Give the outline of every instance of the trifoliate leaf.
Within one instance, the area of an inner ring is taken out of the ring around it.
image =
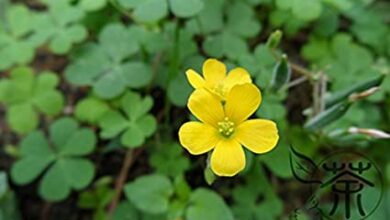
[[[46,140],[45,135],[40,131],[36,131],[29,134],[21,143],[21,158],[15,162],[11,170],[11,175],[16,184],[23,185],[29,183],[39,176],[43,172],[47,169],[40,184],[39,189],[40,195],[44,198],[51,201],[56,201],[64,199],[69,194],[72,189],[79,190],[85,187],[92,181],[94,174],[94,166],[89,160],[80,157],[88,154],[94,149],[96,142],[96,138],[92,130],[85,128],[78,128],[77,122],[71,118],[61,118],[54,122],[49,128],[50,140]]]
[[[148,84],[151,79],[152,73],[150,67],[142,63],[135,61],[124,61],[130,56],[137,52],[139,48],[138,40],[132,36],[132,32],[121,24],[114,24],[107,25],[102,31],[99,36],[99,40],[100,44],[91,43],[84,46],[80,50],[76,51],[73,58],[74,62],[68,66],[65,72],[67,80],[76,85],[89,85],[93,86],[93,90],[96,95],[101,98],[108,99],[113,98],[119,95],[124,91],[126,87],[135,88],[139,88]]]
[[[8,107],[7,116],[7,120],[10,124],[11,128],[17,132],[22,134],[33,130],[38,125],[38,113],[42,113],[53,116],[59,113],[62,109],[64,102],[62,94],[58,91],[56,89],[58,82],[58,78],[54,73],[48,72],[42,73],[35,77],[32,69],[25,67],[20,67],[12,70],[9,78],[2,79],[1,94],[2,98],[0,100]]]
[[[98,121],[102,116],[103,114],[109,110],[109,106],[104,101],[97,98],[91,97],[87,97],[89,98],[84,99],[77,103],[76,107],[75,108],[75,115],[79,120],[88,122],[94,124],[98,122]]]
[[[176,16],[185,18],[194,16],[195,15],[199,13],[203,8],[203,6],[204,4],[202,0],[189,0],[185,1],[179,0],[169,0],[170,6],[172,11]]]
[[[205,219],[212,220],[219,220],[222,215],[225,220],[233,220],[234,218],[229,208],[224,201],[219,195],[214,192],[207,189],[199,188],[191,194],[190,199],[190,205],[187,209],[185,215],[187,220],[201,220]]]
[[[153,174],[151,175],[143,176],[136,179],[136,180],[125,185],[124,191],[128,199],[139,209],[144,212],[154,214],[158,214],[166,212],[168,210],[169,200],[173,193],[173,188],[172,184],[169,179],[165,176],[157,174]]]
[[[121,112],[111,110],[104,114],[99,121],[99,125],[102,129],[100,135],[103,138],[112,138],[119,135],[121,142],[124,146],[135,148],[140,146],[144,143],[146,138],[150,136],[155,132],[157,125],[155,118],[150,114],[147,113],[151,108],[153,104],[153,100],[149,97],[141,98],[141,96],[134,92],[128,92],[120,99],[121,107]]]

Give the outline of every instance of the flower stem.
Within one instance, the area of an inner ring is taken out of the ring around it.
[[[112,215],[116,208],[120,199],[123,189],[125,182],[126,181],[128,176],[128,172],[134,162],[134,159],[141,153],[142,149],[143,148],[139,148],[135,150],[131,149],[128,149],[126,153],[125,159],[122,166],[119,176],[117,179],[115,186],[115,191],[114,196],[109,206],[108,211],[109,215]]]

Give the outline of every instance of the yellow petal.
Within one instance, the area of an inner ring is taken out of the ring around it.
[[[242,68],[238,67],[240,68],[236,68],[230,71],[224,81],[224,87],[225,87],[228,92],[233,86],[241,84],[250,83],[252,82],[250,75],[244,68]]]
[[[279,139],[278,132],[276,125],[273,121],[261,119],[254,119],[252,120],[248,120],[244,122],[237,127],[236,132],[235,138],[243,145],[250,150],[255,153],[265,153],[273,149],[276,145]]]
[[[192,87],[196,89],[201,88],[203,88],[205,86],[205,82],[203,78],[195,71],[192,69],[190,69],[186,71],[186,75],[188,80]]]
[[[212,153],[211,158],[211,168],[216,175],[221,176],[233,176],[245,168],[245,155],[244,151],[242,147],[236,140],[232,139],[223,139],[219,142],[218,142]]]
[[[219,99],[214,95],[209,92],[205,89],[197,89],[190,95],[188,103],[188,107],[194,116],[198,118],[201,121],[212,126],[217,127],[217,123],[223,120],[224,116],[222,105]]]
[[[182,146],[188,150],[191,154],[196,155],[205,153],[209,151],[214,148],[217,143],[219,139],[218,137],[217,130],[213,127],[209,125],[198,122],[188,122],[183,124],[179,130],[179,140]]]
[[[237,85],[233,87],[227,95],[226,99],[225,110],[226,116],[237,125],[246,119],[256,111],[260,104],[261,100],[261,94],[259,89],[255,85],[247,83],[248,84]]]
[[[222,81],[226,76],[226,68],[225,64],[215,59],[208,59],[204,62],[203,67],[203,74],[207,84],[212,87],[213,87],[217,84],[222,82]]]

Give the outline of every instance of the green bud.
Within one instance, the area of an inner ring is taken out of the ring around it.
[[[379,86],[382,82],[384,78],[384,75],[381,75],[381,76],[359,83],[343,90],[336,92],[332,95],[325,99],[325,103],[326,107],[327,108],[344,100],[348,98],[351,94],[356,93],[360,93],[373,87],[375,87]]]
[[[209,166],[206,169],[205,167],[204,174],[205,181],[206,181],[208,185],[212,185],[213,183],[217,178],[217,177],[213,172]]]
[[[284,53],[281,58],[280,62],[278,62],[274,68],[273,73],[272,80],[271,78],[270,86],[273,91],[277,91],[281,89],[283,86],[289,82],[291,74],[291,70],[289,65],[288,62],[287,57]]]
[[[277,30],[273,32],[269,37],[266,44],[267,44],[268,48],[271,49],[275,49],[279,44],[281,40],[283,34],[282,33],[280,30]]]
[[[332,106],[314,117],[314,118],[310,119],[305,125],[305,128],[309,130],[315,131],[326,126],[330,124],[341,117],[346,113],[349,108],[351,104],[351,102],[345,101]]]

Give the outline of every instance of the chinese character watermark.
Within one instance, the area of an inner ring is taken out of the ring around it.
[[[366,157],[356,152],[344,151],[331,154],[317,164],[309,158],[293,149],[290,158],[292,171],[296,179],[306,184],[310,184],[313,190],[313,195],[309,202],[307,209],[313,211],[318,215],[332,219],[364,219],[371,215],[376,209],[381,202],[383,186],[381,173],[375,164]]]

